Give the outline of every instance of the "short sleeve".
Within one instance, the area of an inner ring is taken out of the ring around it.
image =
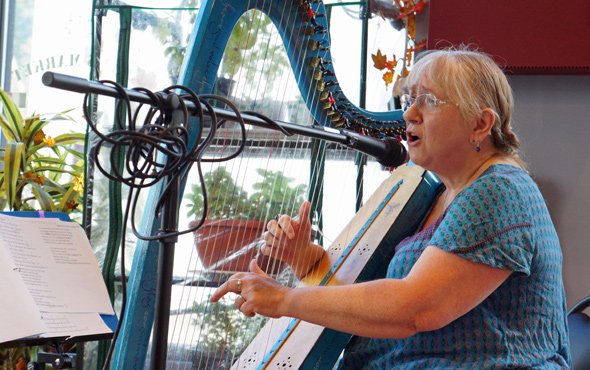
[[[529,275],[532,261],[534,241],[532,231],[532,218],[531,213],[527,206],[526,188],[521,186],[512,177],[493,172],[482,176],[457,196],[448,208],[438,227],[432,237],[429,244],[458,255],[471,261],[488,265],[492,267],[504,269]]]

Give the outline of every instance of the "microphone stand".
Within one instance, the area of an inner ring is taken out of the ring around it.
[[[290,123],[265,120],[255,115],[243,113],[242,118],[245,123],[255,126],[276,130],[280,129],[289,134],[298,134],[341,144],[374,156],[378,155],[378,160],[385,166],[396,167],[404,162],[399,163],[401,156],[405,162],[405,148],[400,144],[394,147],[392,141],[385,141],[364,136],[352,131],[332,129],[321,126],[303,126]],[[178,236],[169,236],[159,240],[158,277],[156,293],[156,302],[153,333],[151,361],[151,370],[166,369],[168,332],[173,271],[174,249]],[[46,86],[85,94],[92,93],[117,98],[125,97],[114,87],[95,81],[53,72],[45,72],[41,80]],[[178,178],[169,175],[166,180],[171,187],[169,195],[163,204],[159,234],[163,235],[178,232],[179,196],[180,186]],[[167,123],[174,125],[181,122],[174,122],[175,118],[181,116],[174,113],[180,108],[179,96],[173,93],[161,93],[167,105]],[[128,99],[140,103],[154,105],[153,101],[147,93],[138,90],[124,89]],[[237,121],[235,112],[214,107],[215,114],[220,118]],[[384,154],[389,154],[398,148],[402,150],[402,154],[393,153],[397,162],[390,163]],[[189,111],[196,112],[197,108],[194,102],[185,99],[184,103]],[[201,110],[207,115],[207,109]]]
[[[154,317],[152,347],[150,362],[150,370],[167,369],[168,334],[173,275],[173,269],[175,246],[178,240],[178,235],[166,235],[178,232],[180,202],[179,197],[180,182],[178,176],[168,175],[165,180],[170,186],[169,195],[164,201],[161,213],[161,221],[159,234],[168,236],[158,239],[158,263]],[[166,100],[168,104],[167,121],[172,127],[181,123],[174,121],[181,116],[174,113],[180,108],[178,96],[171,93]]]
[[[396,139],[388,138],[382,140],[366,136],[353,131],[342,129],[337,129],[316,125],[306,126],[280,121],[274,121],[270,122],[255,115],[242,113],[242,119],[247,124],[274,130],[281,129],[285,132],[323,140],[340,144],[375,157],[379,163],[386,167],[397,167],[406,162],[408,158],[404,147]],[[96,81],[92,81],[77,77],[53,72],[45,72],[42,77],[42,82],[47,86],[85,94],[92,93],[117,98],[122,98],[121,93],[115,88]],[[129,89],[124,89],[129,99],[139,103],[154,105],[151,99],[145,92]],[[217,117],[231,121],[237,121],[235,112],[219,108],[212,108]],[[188,110],[194,112],[198,109],[193,102],[189,100],[184,101]],[[203,105],[201,109],[206,115],[208,111]],[[163,97],[167,95],[162,92]]]

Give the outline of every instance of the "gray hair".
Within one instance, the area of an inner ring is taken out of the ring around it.
[[[481,52],[464,49],[447,49],[423,52],[411,70],[405,82],[406,89],[416,86],[421,78],[425,77],[438,88],[446,93],[444,99],[457,103],[463,117],[467,119],[479,117],[483,109],[488,108],[492,109],[496,118],[491,133],[493,145],[501,152],[519,158],[518,153],[520,146],[520,141],[512,129],[512,117],[514,106],[512,91],[505,75],[492,58]]]

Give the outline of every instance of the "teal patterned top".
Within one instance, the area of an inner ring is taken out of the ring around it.
[[[387,271],[387,278],[402,278],[406,276],[425,248],[432,245],[472,261],[514,271],[501,286],[477,307],[445,327],[434,331],[419,333],[406,339],[374,339],[355,337],[348,345],[340,365],[344,369],[365,369],[450,368],[455,369],[530,368],[549,369],[570,367],[571,361],[567,331],[565,294],[562,279],[562,256],[559,241],[544,200],[536,184],[524,170],[508,165],[498,164],[490,167],[473,183],[459,194],[443,214],[428,227],[401,241]]]

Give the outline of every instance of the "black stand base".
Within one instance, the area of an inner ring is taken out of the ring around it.
[[[46,364],[52,365],[53,369],[75,369],[76,365],[76,353],[55,353],[39,352],[37,356],[37,361],[31,362],[27,365],[27,370],[46,370]]]

